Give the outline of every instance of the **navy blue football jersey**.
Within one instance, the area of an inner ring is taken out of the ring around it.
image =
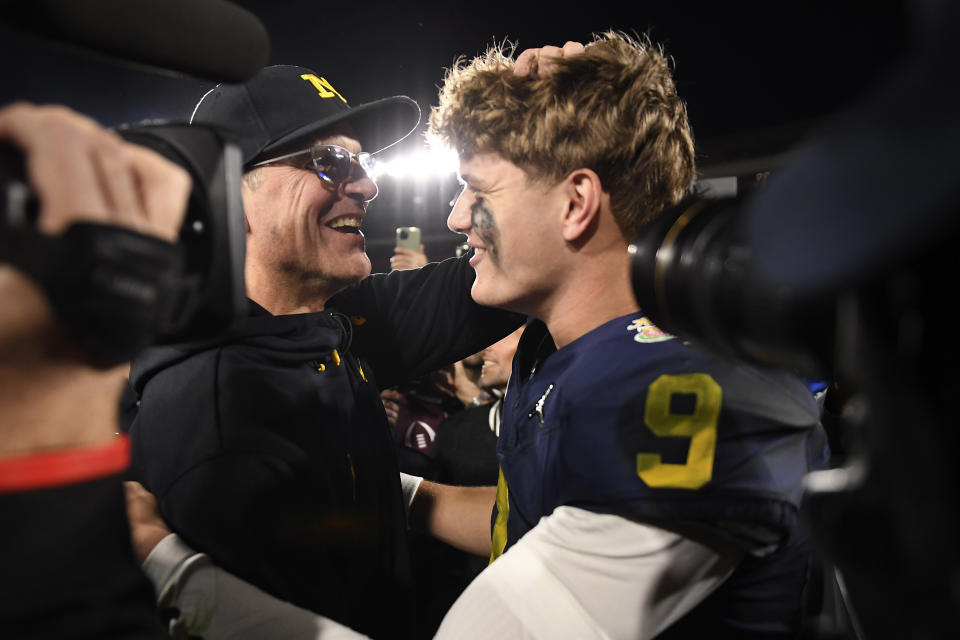
[[[795,580],[773,597],[787,597],[792,589],[796,606],[806,571],[805,546],[798,544],[799,512],[803,476],[826,461],[826,443],[815,401],[803,379],[778,370],[767,370],[711,356],[665,333],[639,313],[614,319],[557,351],[543,323],[531,320],[520,341],[505,399],[497,451],[501,472],[493,518],[493,560],[560,505],[614,514],[696,536],[697,531],[738,544],[750,561],[743,564],[774,576],[759,559],[778,557],[777,552],[791,546],[787,561]]]

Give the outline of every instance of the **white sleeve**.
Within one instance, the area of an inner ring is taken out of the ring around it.
[[[173,607],[179,610],[179,616],[170,621],[169,633],[174,639],[200,635],[206,640],[236,639],[253,640],[262,639],[301,640],[358,640],[366,637],[341,624],[276,598],[213,565],[208,556],[196,553],[182,542],[176,534],[170,534],[157,545],[144,562],[143,570],[151,580],[158,595],[158,605],[163,608]]]
[[[656,635],[704,599],[732,573],[741,557],[736,551],[719,552],[674,533],[609,514],[600,514],[572,507],[559,507],[485,570],[468,586],[441,623],[436,639],[472,638],[478,640],[512,638],[560,638],[647,639]]]
[[[405,507],[408,512],[416,493],[423,479],[422,477],[408,474],[400,471],[400,481]]]

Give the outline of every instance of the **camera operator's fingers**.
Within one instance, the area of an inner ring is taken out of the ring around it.
[[[91,119],[61,106],[37,106],[25,103],[16,103],[0,110],[0,138],[8,140],[23,151],[26,159],[27,178],[42,204],[37,227],[49,233],[59,233],[75,219],[103,217],[107,206],[100,186],[96,168],[91,159],[91,147],[105,131]]]
[[[141,231],[153,234],[169,241],[176,241],[185,214],[192,185],[192,180],[186,171],[148,148],[128,143],[125,147],[125,155],[133,170],[138,201],[145,217],[137,227]]]
[[[41,204],[37,228],[47,233],[60,233],[72,223],[81,220],[122,225],[173,240],[184,215],[190,180],[183,170],[150,150],[124,141],[89,118],[62,106],[38,106],[26,103],[17,103],[0,109],[0,139],[8,139],[25,153],[28,179]]]
[[[132,545],[137,562],[142,565],[147,557],[160,541],[172,532],[162,518],[156,498],[139,483],[127,480],[124,484],[128,518],[130,526]]]
[[[191,185],[191,179],[185,170],[146,147],[127,142],[112,132],[104,131],[91,150],[106,203],[105,215],[99,222],[122,225],[142,233],[155,235],[169,241],[175,240],[184,216]]]
[[[90,144],[91,159],[99,181],[100,189],[105,202],[104,216],[96,222],[120,224],[141,231],[143,217],[143,207],[138,196],[138,188],[135,170],[127,156],[126,148],[127,144],[118,136],[111,132],[105,131]]]

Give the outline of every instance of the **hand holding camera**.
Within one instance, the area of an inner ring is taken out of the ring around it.
[[[170,124],[124,127],[112,132],[63,107],[39,107],[20,103],[4,109],[0,133],[0,261],[12,264],[39,284],[74,341],[103,366],[126,361],[142,348],[156,342],[195,339],[224,330],[244,310],[242,208],[239,185],[241,170],[240,154],[225,133],[210,127]],[[4,136],[18,146],[2,144]]]
[[[70,224],[80,221],[119,225],[172,242],[176,239],[190,192],[191,180],[186,171],[147,148],[125,142],[115,133],[105,130],[88,118],[62,107],[33,105],[19,103],[0,109],[0,135],[22,149],[27,156],[28,179],[37,194],[40,205],[37,229],[49,234],[61,234]]]
[[[35,226],[46,236],[59,235],[76,222],[114,225],[169,241],[174,240],[183,218],[191,185],[187,172],[145,147],[128,143],[86,117],[62,107],[19,103],[0,109],[0,138],[15,144],[24,154],[27,179],[37,195],[39,206]],[[14,344],[52,324],[53,317],[36,286],[20,271],[4,265],[0,285],[8,302],[0,314],[0,329],[3,333],[3,345]]]
[[[39,209],[32,232],[42,240],[56,241],[83,223],[144,233],[171,247],[184,216],[191,185],[187,172],[148,149],[126,142],[89,119],[63,107],[42,107],[20,103],[0,109],[0,139],[14,143],[24,154],[27,179],[38,195]],[[86,363],[91,354],[75,350],[76,342],[63,339],[64,315],[52,304],[48,289],[13,263],[0,264],[0,330],[0,406],[5,427],[0,435],[0,453],[20,453],[109,440],[115,430],[115,395],[101,390],[115,389],[119,381],[117,370],[97,370]],[[9,228],[2,230],[5,239],[23,239]],[[82,418],[75,414],[82,405]],[[77,272],[84,265],[73,265]]]

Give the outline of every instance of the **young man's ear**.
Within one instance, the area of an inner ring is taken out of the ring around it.
[[[568,242],[574,242],[588,239],[596,229],[596,221],[599,216],[603,194],[602,186],[599,178],[595,172],[586,168],[573,170],[564,181],[567,186],[568,206],[563,218],[562,231],[564,240]]]

